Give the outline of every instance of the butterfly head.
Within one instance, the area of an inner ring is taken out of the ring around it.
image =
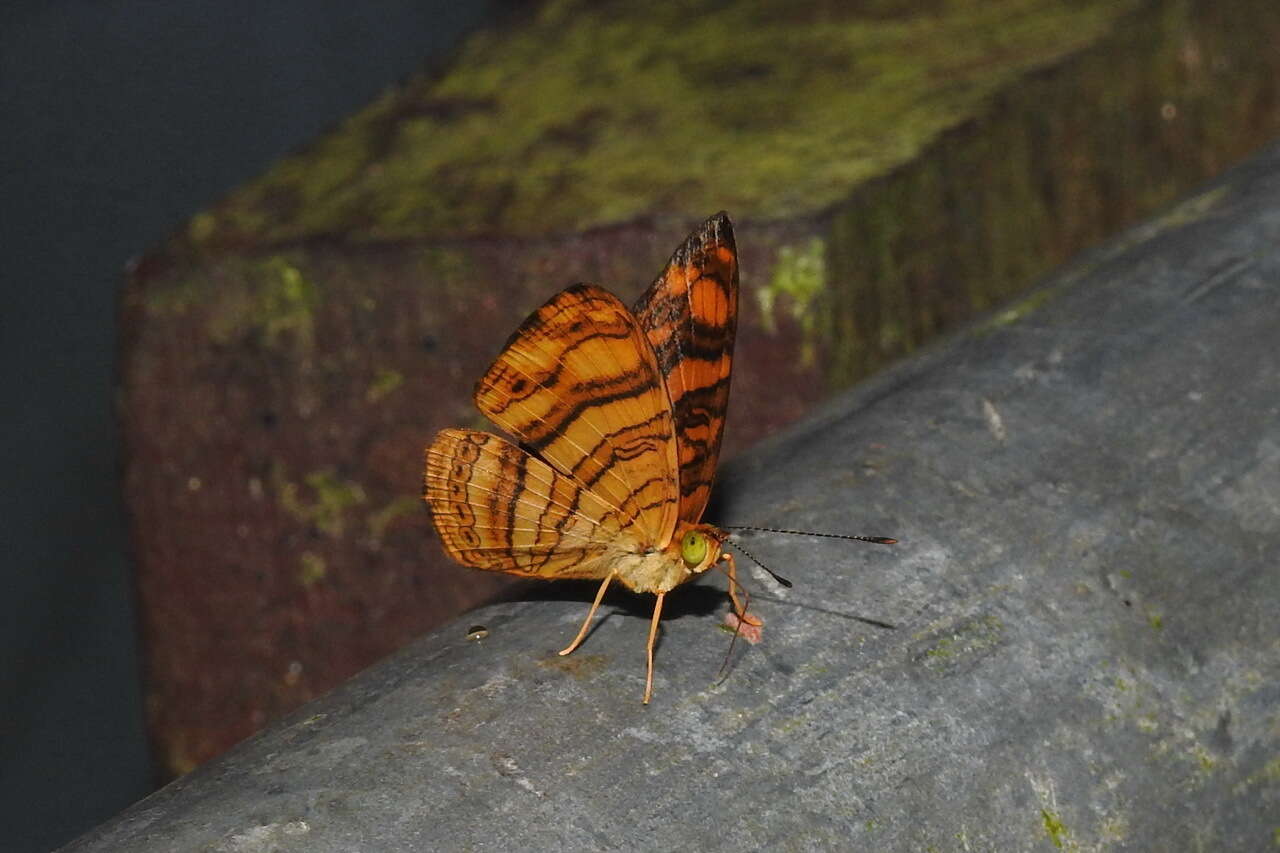
[[[710,568],[719,560],[726,534],[717,528],[707,524],[691,525],[683,524],[672,544],[678,551],[680,561],[685,571],[691,575],[703,572]]]

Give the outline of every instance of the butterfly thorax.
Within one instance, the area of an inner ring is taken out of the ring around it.
[[[669,543],[663,548],[656,547],[619,556],[613,566],[614,573],[621,582],[635,593],[659,593],[666,592],[708,570],[719,560],[726,533],[711,525],[703,524],[694,525],[680,520]]]

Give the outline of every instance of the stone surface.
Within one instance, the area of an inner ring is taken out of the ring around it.
[[[726,598],[715,580],[674,593],[663,629],[653,704],[640,705],[648,598],[609,598],[604,620],[571,658],[554,655],[582,618],[590,589],[545,583],[529,601],[491,606],[424,637],[320,700],[137,805],[67,850],[778,849],[1265,849],[1274,843],[1280,800],[1280,331],[1280,145],[1275,147],[1043,283],[1030,295],[853,391],[725,468],[713,520],[900,536],[896,548],[761,534],[744,538],[751,551],[797,582],[786,592],[746,571],[765,630],[764,643],[736,649],[726,679],[715,680],[730,637],[718,628]],[[771,389],[739,385],[735,397],[770,395]],[[473,623],[488,629],[484,639],[467,638]]]

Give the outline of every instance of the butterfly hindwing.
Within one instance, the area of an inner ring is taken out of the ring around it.
[[[678,248],[663,271],[635,305],[635,314],[654,350],[673,412],[679,454],[680,520],[697,524],[709,498],[717,463],[727,407],[737,315],[738,275],[736,248],[731,220],[723,211],[709,219]]]
[[[527,446],[532,452],[615,513],[619,524],[644,544],[663,548],[673,534],[679,509],[678,453],[671,408],[652,348],[631,312],[613,295],[596,286],[582,284],[558,293],[527,319],[476,386],[475,401],[480,411]]]
[[[598,498],[578,487],[572,480],[502,438],[486,433],[461,429],[442,430],[426,451],[425,496],[444,547],[455,560],[470,567],[553,578],[602,578],[611,571],[606,558],[627,543],[628,535],[620,530],[618,514]]]

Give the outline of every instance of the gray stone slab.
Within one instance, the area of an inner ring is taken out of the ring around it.
[[[1020,302],[847,395],[801,426],[727,465],[712,520],[900,536],[896,548],[761,534],[743,538],[750,550],[796,582],[789,592],[745,572],[766,625],[764,643],[736,648],[727,678],[715,682],[730,637],[717,627],[725,608],[722,577],[673,594],[663,632],[653,704],[640,705],[648,599],[618,595],[585,646],[567,660],[554,655],[583,618],[590,587],[547,584],[540,599],[488,608],[420,640],[323,699],[140,803],[66,849],[80,851],[699,849],[1049,850],[1053,849],[1260,850],[1273,845],[1280,818],[1280,146],[1271,148],[1157,219],[1082,259]],[[734,397],[771,393],[739,382]],[[467,639],[470,623],[488,627],[484,640]]]

